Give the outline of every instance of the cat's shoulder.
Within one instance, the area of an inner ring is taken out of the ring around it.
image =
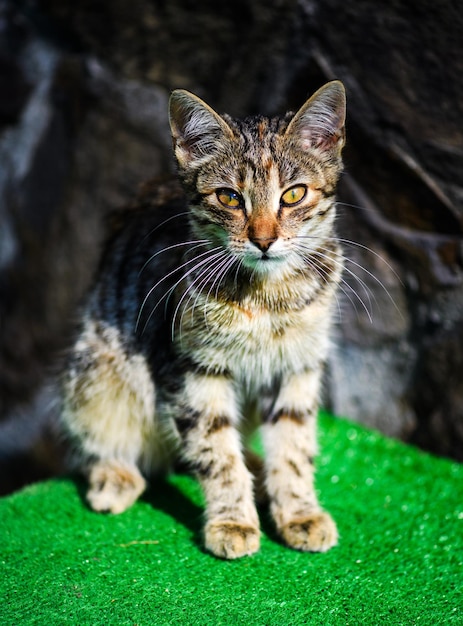
[[[184,211],[186,207],[186,200],[184,192],[178,181],[175,177],[162,176],[150,179],[141,185],[135,198],[125,206],[110,213],[107,219],[107,232],[110,239],[116,236],[131,223],[148,222],[160,223],[174,217]]]
[[[185,196],[183,189],[177,177],[173,176],[164,176],[160,177],[156,177],[142,183],[139,189],[137,196],[131,205],[129,205],[129,209],[136,210],[146,209],[164,206],[167,206],[173,203],[184,202]]]

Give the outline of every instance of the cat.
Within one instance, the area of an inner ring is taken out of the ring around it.
[[[119,513],[131,506],[146,487],[146,476],[167,467],[176,454],[187,462],[202,486],[205,499],[204,547],[218,557],[233,559],[259,550],[260,534],[253,479],[243,451],[252,431],[260,426],[264,451],[263,481],[277,532],[289,548],[322,553],[337,544],[338,535],[334,520],[319,505],[314,487],[314,457],[316,453],[316,420],[321,375],[329,346],[330,320],[342,271],[342,255],[334,235],[336,185],[342,170],[341,152],[345,141],[345,89],[340,81],[331,81],[317,91],[297,112],[274,118],[255,116],[240,120],[218,114],[198,97],[184,90],[174,90],[169,101],[169,116],[179,181],[147,184],[135,205],[115,214],[96,280],[83,309],[79,331],[62,377],[62,424],[72,444],[74,463],[86,474],[89,483],[87,501],[93,510]]]

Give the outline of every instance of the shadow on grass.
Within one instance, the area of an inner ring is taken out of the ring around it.
[[[203,542],[202,537],[203,515],[203,508],[197,505],[175,485],[171,483],[164,477],[157,476],[153,479],[151,479],[150,484],[146,492],[142,495],[142,500],[150,504],[155,509],[163,512],[191,531],[194,544],[202,549]]]
[[[149,486],[140,499],[148,504],[155,510],[161,511],[189,530],[192,535],[192,543],[202,552],[216,558],[204,548],[203,534],[204,512],[203,507],[197,505],[181,488],[169,481],[167,477],[160,475],[149,478]],[[258,508],[261,530],[269,540],[280,545],[285,545],[276,531],[275,526],[271,517],[268,504],[259,503]],[[79,476],[74,476],[70,478],[75,485],[79,496],[86,508],[91,510],[86,498],[87,486],[86,480]],[[187,476],[193,481],[191,474],[181,472],[175,476]]]
[[[269,540],[280,545],[285,545],[284,543],[278,534],[274,523],[271,517],[270,510],[268,504],[260,504],[257,506],[262,533],[263,532]]]
[[[190,530],[192,532],[194,544],[204,553],[214,558],[221,558],[216,557],[205,549],[203,537],[204,509],[191,501],[177,486],[172,484],[165,479],[157,477],[156,481],[143,496],[143,500],[149,503],[154,508],[162,511]],[[268,505],[264,504],[259,504],[258,509],[259,517],[262,531],[269,540],[280,545],[285,545],[279,536],[276,531],[274,523],[271,517]]]

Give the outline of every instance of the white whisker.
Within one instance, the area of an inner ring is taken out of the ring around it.
[[[371,254],[377,258],[392,272],[394,276],[399,282],[403,287],[404,285],[400,277],[391,265],[382,256],[372,249],[367,246],[351,240],[336,237],[332,238],[340,243],[341,243],[362,249],[366,251]],[[362,270],[366,268],[361,267]],[[346,259],[350,260],[347,256]]]
[[[138,250],[141,246],[150,236],[167,223],[173,220],[186,215],[189,215],[189,211],[185,211],[176,214],[167,218],[155,227],[149,232],[138,242],[136,250],[137,248]]]
[[[322,279],[326,285],[330,285],[329,274],[328,270],[322,267],[315,263],[311,256],[306,256],[303,252],[302,255],[306,265],[309,265],[317,274],[321,275]],[[342,313],[340,303],[335,290],[334,295],[336,302],[339,314],[341,317]],[[339,285],[339,287],[345,294],[345,291],[342,285]],[[346,298],[350,299],[348,294],[346,292]],[[302,249],[299,245],[298,249],[301,251]],[[340,278],[341,283],[345,282]]]
[[[372,295],[374,303],[377,305],[376,299],[373,293],[363,279],[358,276],[343,263],[343,271],[346,272],[360,284],[368,301],[368,307],[362,298],[348,281],[344,280],[341,276],[341,281],[343,285],[350,289],[362,305],[371,324],[373,321]],[[319,251],[313,255],[317,256],[325,257],[325,255]],[[342,289],[343,293],[347,296],[346,290]],[[348,298],[351,302],[353,301],[349,298]],[[349,259],[345,259],[347,262]]]
[[[200,275],[202,275],[203,271],[208,271],[210,262],[215,262],[216,258],[222,254],[222,250],[202,260],[193,267],[191,268],[178,279],[176,283],[167,291],[157,304],[155,308],[156,308],[162,299],[166,298],[166,307],[171,296],[177,287],[192,274],[198,271],[198,269],[206,265],[206,270],[201,270]],[[177,304],[172,321],[172,328],[174,324],[179,305],[196,280],[195,276],[192,282],[187,288],[181,298],[180,303]],[[221,247],[217,247],[211,251],[220,250]]]
[[[169,251],[176,248],[193,244],[197,244],[188,251],[191,251],[202,245],[207,245],[205,244],[211,243],[206,239],[203,240],[193,240],[174,244],[166,247],[160,250],[154,254],[147,260],[139,271],[138,275],[139,277],[149,263],[151,263],[157,256],[161,254]]]
[[[204,314],[206,317],[206,311],[209,298],[214,287],[216,284],[215,293],[215,299],[219,298],[218,297],[218,291],[222,282],[222,281],[229,271],[237,261],[234,257],[229,257],[224,260],[223,265],[219,269],[206,296]],[[206,325],[207,324],[207,320],[205,316]]]
[[[402,286],[403,284],[399,276],[387,261],[379,254],[367,246],[350,240],[336,237],[330,237],[325,241],[334,241],[362,249],[379,259],[390,270],[400,283]],[[394,299],[387,288],[382,281],[364,266],[343,254],[343,257],[346,263],[350,263],[367,274],[370,277],[380,286],[391,302],[398,313],[402,318],[402,314]],[[362,286],[366,293],[373,294],[364,281],[360,277],[347,267],[344,266],[346,272],[358,281]],[[297,239],[308,239],[317,240],[317,237],[305,236],[307,237],[297,237]],[[312,250],[313,255],[317,253],[317,251]],[[371,322],[371,317],[369,313],[368,316]],[[376,304],[376,298],[374,298],[375,302]]]
[[[196,262],[199,258],[203,257],[220,248],[221,246],[205,251],[193,259],[189,259],[178,267],[173,269],[164,276],[151,287],[145,297],[140,307],[135,326],[135,332],[137,332],[142,313],[147,301],[155,289],[163,282],[171,276],[190,264]],[[151,312],[144,326],[142,333],[143,334],[155,310],[159,304],[169,293],[172,290],[185,278],[182,276],[173,287],[166,292],[158,302]]]
[[[216,267],[221,265],[222,261],[222,258],[216,259],[212,266],[209,266],[202,270],[199,275],[195,277],[191,284],[189,285],[187,290],[188,294],[188,299],[183,307],[183,310],[179,321],[180,337],[181,340],[181,330],[183,323],[183,319],[187,312],[191,311],[191,321],[193,321],[193,314],[195,309],[203,287],[208,281],[212,273]],[[192,307],[188,306],[194,297],[195,298]]]
[[[371,324],[372,323],[371,300],[371,291],[363,280],[357,276],[342,263],[342,261],[336,261],[332,256],[325,254],[320,250],[315,251],[299,243],[300,247],[310,253],[309,255],[304,255],[305,260],[318,272],[322,272],[322,267],[314,262],[317,256],[321,258],[325,258],[331,261],[335,261],[350,275],[357,280],[362,287],[368,300],[369,308],[360,295],[348,282],[341,277],[339,287],[353,305],[355,310],[357,310],[355,305],[352,299],[347,292],[345,288],[349,289],[354,295],[362,306]]]
[[[223,262],[223,257],[227,254],[222,250],[207,260],[208,264],[206,268],[201,271],[197,277],[196,275],[191,283],[190,283],[177,304],[172,319],[171,328],[172,340],[174,340],[175,327],[175,323],[180,307],[188,295],[188,299],[183,309],[179,324],[180,336],[181,339],[181,327],[184,315],[187,309],[188,304],[192,297],[192,292],[198,289],[198,295],[204,284],[206,284],[209,278],[213,273],[216,267],[220,267]],[[194,305],[192,310],[194,310]]]
[[[379,260],[392,272],[394,276],[400,283],[403,287],[403,283],[400,277],[394,269],[388,262],[387,260],[378,253],[371,248],[363,244],[348,239],[342,238],[336,236],[326,237],[319,237],[311,235],[305,236],[297,236],[296,239],[307,239],[316,241],[335,242],[352,246],[366,251],[374,256]],[[349,257],[344,256],[345,260],[349,260]]]

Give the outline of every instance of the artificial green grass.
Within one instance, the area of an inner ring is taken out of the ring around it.
[[[263,535],[260,553],[235,561],[221,561],[203,551],[201,544],[202,497],[197,484],[190,476],[177,475],[153,485],[152,490],[140,502],[119,517],[92,513],[82,502],[83,485],[70,480],[54,480],[35,485],[0,500],[0,625],[54,624],[103,625],[195,624],[272,625],[447,624],[463,624],[463,465],[430,456],[351,423],[324,415],[320,421],[321,452],[318,458],[318,485],[323,503],[337,521],[341,536],[339,546],[324,555],[294,552],[279,543],[263,513]]]

